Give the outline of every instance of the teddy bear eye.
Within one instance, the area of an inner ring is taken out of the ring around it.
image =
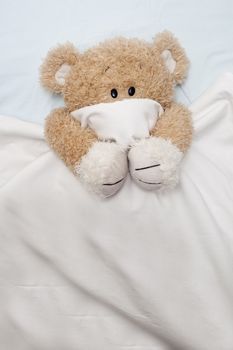
[[[133,96],[135,93],[135,87],[130,87],[128,90],[128,92],[129,96]]]
[[[111,92],[112,99],[113,98],[117,98],[118,94],[117,90],[116,89],[112,89]]]

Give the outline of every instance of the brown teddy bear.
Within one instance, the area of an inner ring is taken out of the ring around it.
[[[106,41],[88,50],[81,54],[69,43],[57,47],[49,52],[41,68],[41,81],[44,86],[53,92],[63,94],[66,107],[53,110],[47,118],[45,125],[45,136],[48,143],[57,154],[80,180],[84,184],[95,193],[105,197],[111,196],[119,190],[123,184],[129,170],[132,178],[137,184],[145,189],[153,190],[174,187],[178,181],[180,163],[192,140],[192,125],[190,112],[186,107],[173,101],[174,89],[175,85],[182,83],[186,75],[188,67],[188,60],[183,49],[171,33],[164,32],[157,35],[152,43],[136,39],[117,38]]]

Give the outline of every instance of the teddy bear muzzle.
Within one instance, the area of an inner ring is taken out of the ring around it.
[[[163,111],[162,107],[158,102],[148,99],[125,99],[125,100],[109,103],[102,103],[82,108],[71,113],[73,117],[79,120],[82,127],[89,127],[95,131],[99,138],[99,141],[95,143],[86,155],[82,158],[80,163],[76,168],[76,173],[84,184],[93,192],[104,197],[109,197],[119,191],[123,184],[128,172],[128,152],[131,146],[139,140],[149,137],[150,131]]]
[[[138,99],[132,98],[110,103],[101,103],[76,110],[71,113],[73,117],[80,121],[82,127],[84,128],[88,126],[96,132],[100,140],[113,140],[123,147],[128,147],[136,140],[148,137],[158,118],[163,112],[162,106],[156,101],[147,98],[143,99]]]
[[[184,154],[168,140],[162,138],[150,136],[150,130],[154,127],[157,120],[164,111],[158,102],[148,99],[128,99],[112,103],[102,103],[97,105],[86,107],[76,111],[72,112],[72,115],[79,120],[83,128],[88,127],[92,128],[98,135],[99,141],[94,144],[86,155],[81,160],[76,169],[76,173],[84,184],[93,192],[103,197],[110,197],[120,190],[129,171],[131,177],[138,186],[146,190],[157,190],[174,187],[178,183],[179,175],[179,164]]]

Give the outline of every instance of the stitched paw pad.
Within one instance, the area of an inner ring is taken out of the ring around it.
[[[183,157],[183,153],[174,145],[169,141],[162,138],[151,137],[146,139],[141,140],[131,147],[128,155],[130,166],[130,172],[132,177],[139,186],[148,190],[153,190],[169,188],[173,188],[178,183],[179,177],[179,166],[180,162]]]
[[[127,157],[125,152],[120,146],[115,143],[105,142],[96,142],[94,144],[86,155],[82,157],[81,161],[75,168],[75,172],[79,177],[80,181],[91,191],[102,197],[109,197],[115,194],[122,186],[127,175],[128,171]]]

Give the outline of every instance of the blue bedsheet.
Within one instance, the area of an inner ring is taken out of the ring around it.
[[[101,0],[97,2],[89,0],[39,0],[23,0],[19,1],[7,0],[1,1],[0,22],[0,114],[13,116],[26,120],[42,124],[45,117],[53,107],[62,105],[63,101],[60,97],[52,96],[41,88],[39,84],[39,73],[38,69],[49,48],[54,46],[59,42],[71,41],[82,50],[99,42],[106,38],[121,35],[131,37],[137,37],[149,40],[159,31],[167,29],[175,33],[186,50],[191,62],[191,67],[188,79],[183,87],[177,91],[178,99],[184,103],[188,104],[196,98],[224,71],[233,71],[233,2],[229,0],[214,1],[206,0],[202,1],[164,0],[148,1],[120,0],[116,2]]]

